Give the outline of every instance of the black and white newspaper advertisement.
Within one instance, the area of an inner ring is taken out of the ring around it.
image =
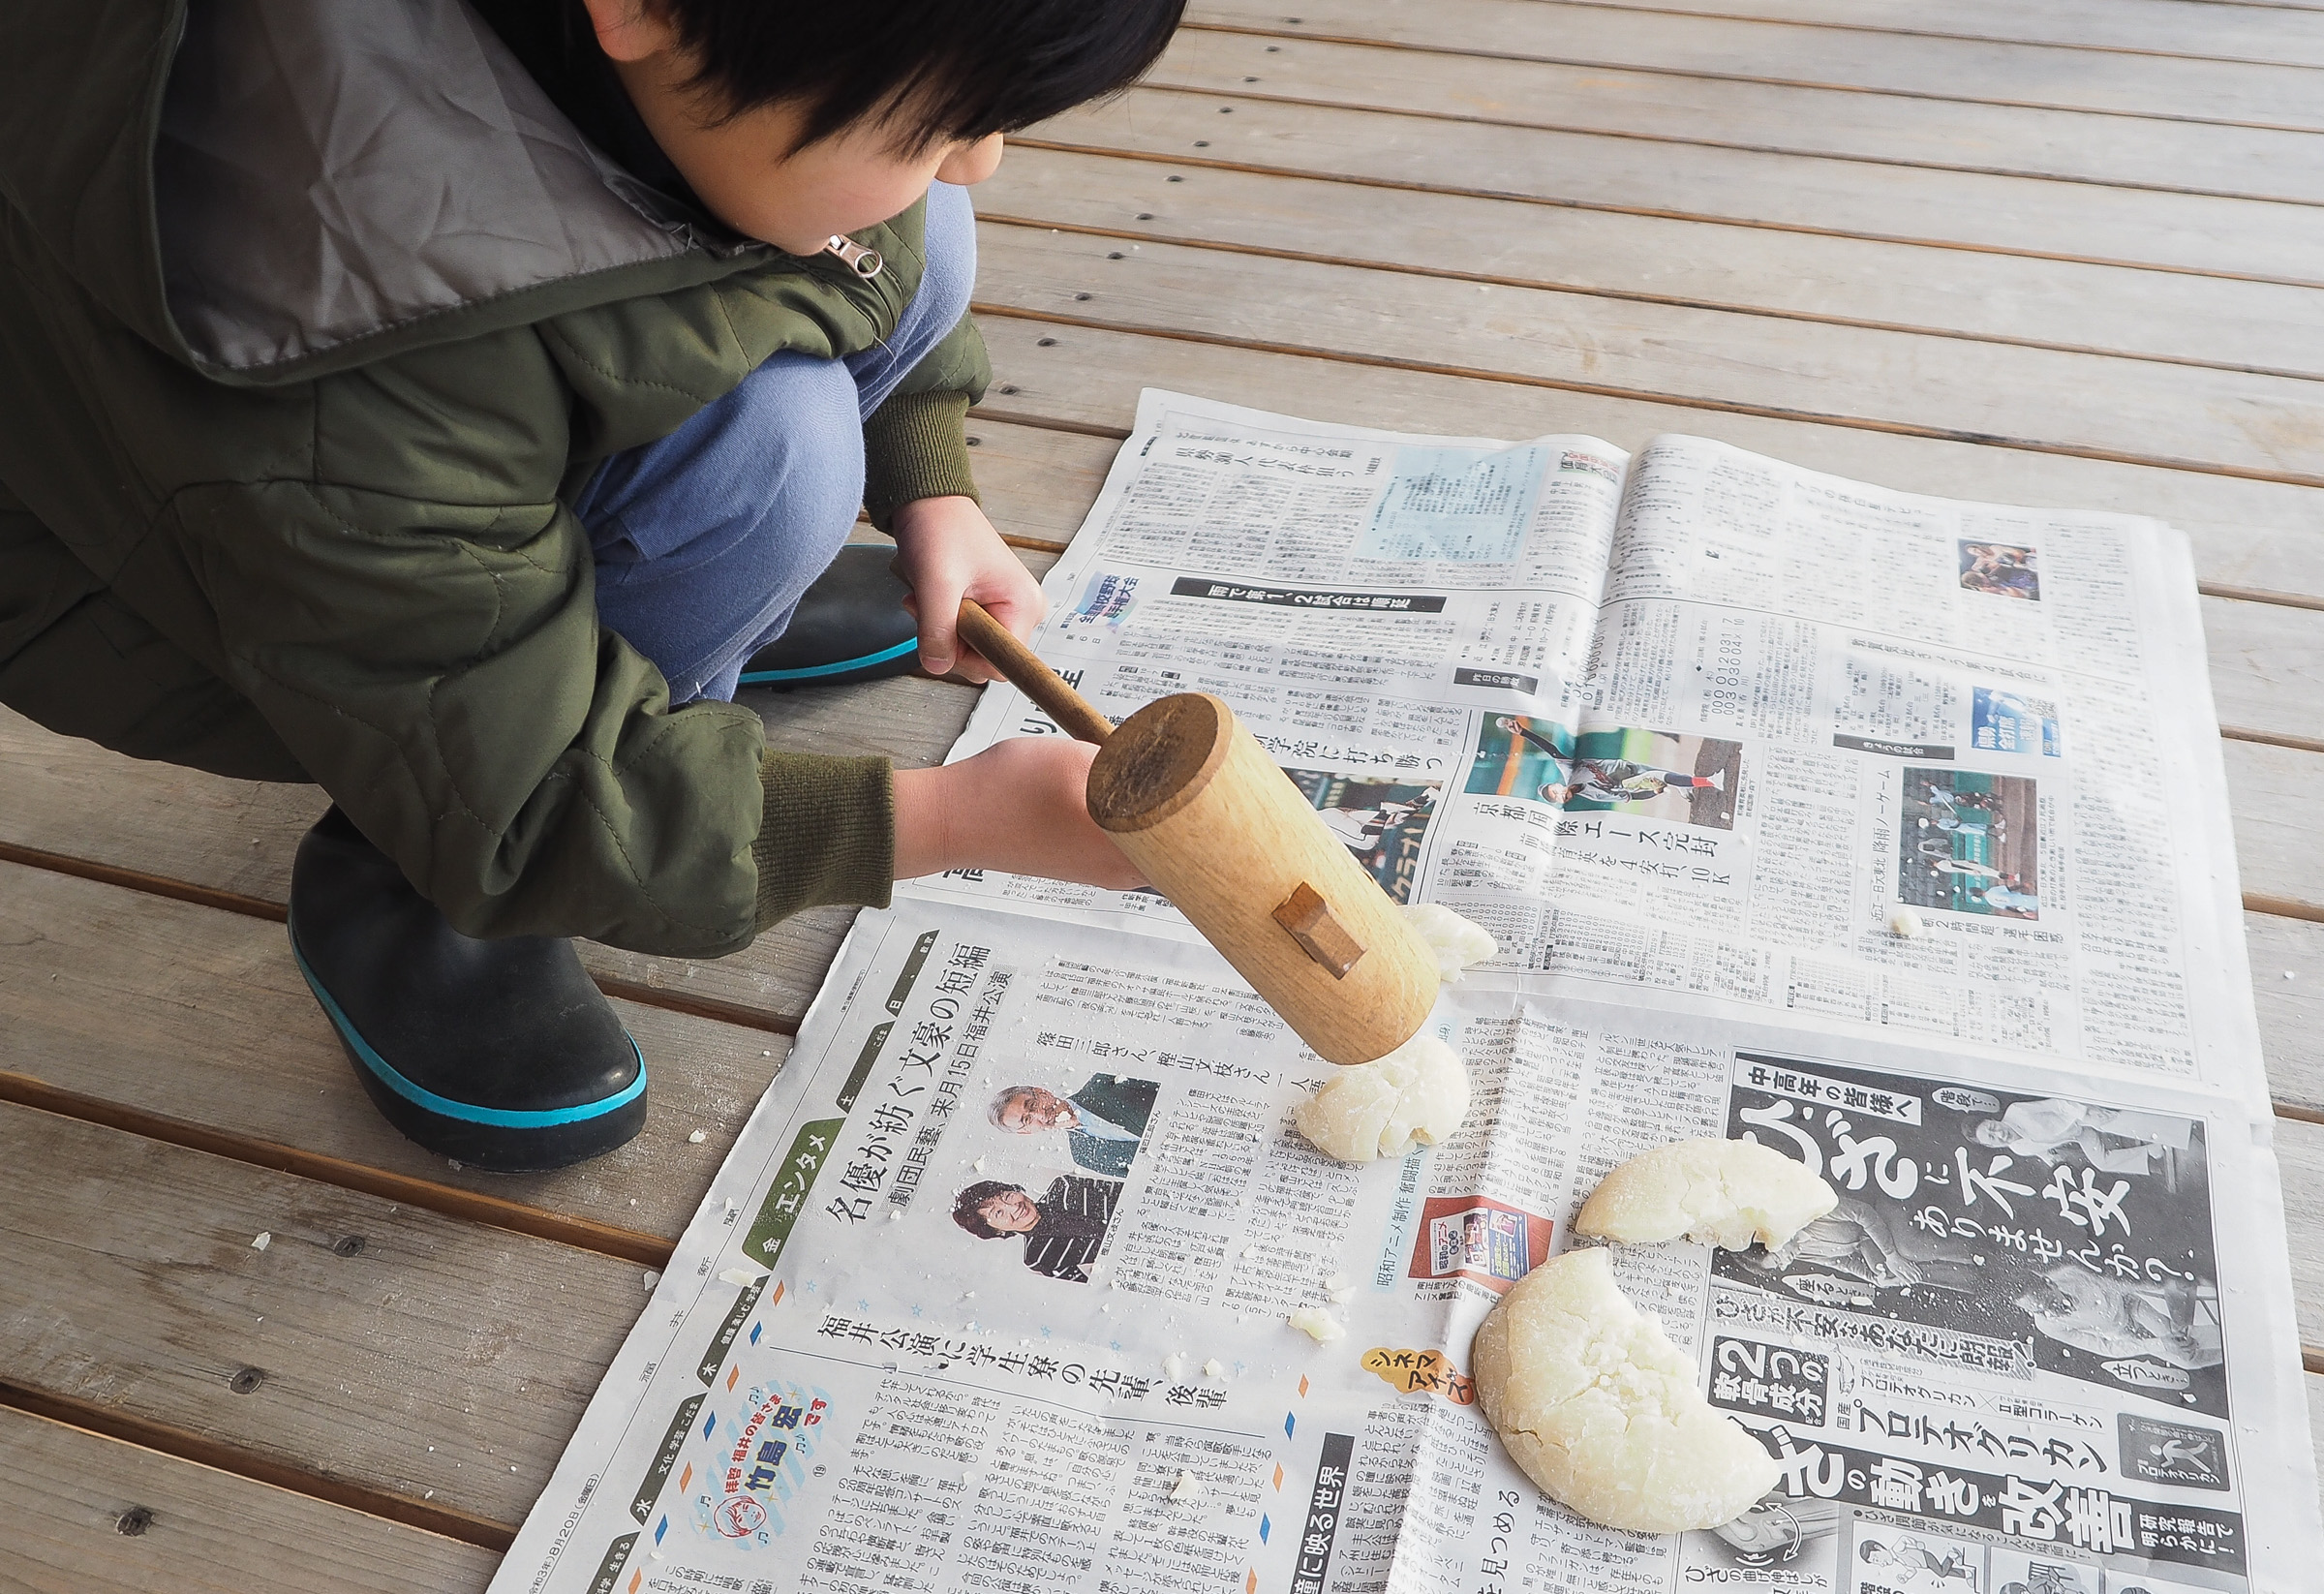
[[[1852,1594],[2155,1594],[2309,1588],[2324,1541],[2307,1438],[2284,1232],[2192,580],[2178,537],[2155,522],[1937,501],[1836,480],[1697,439],[1660,437],[1635,455],[1589,437],[1507,443],[1364,433],[1149,391],[1096,506],[1050,577],[1040,653],[1116,718],[1177,690],[1226,697],[1362,867],[1397,901],[1444,903],[1491,929],[1501,953],[1443,995],[1428,1026],[1464,1059],[1474,1102],[1459,1133],[1398,1160],[1343,1165],[1300,1138],[1290,1109],[1330,1073],[1162,899],[994,874],[919,880],[864,916],[496,1580],[500,1594],[1374,1594],[1763,1588]],[[1618,1246],[1617,1279],[1698,1364],[1703,1391],[1780,1463],[1779,1485],[1728,1527],[1662,1538],[1594,1526],[1545,1499],[1505,1456],[1476,1406],[1469,1341],[1502,1293],[1570,1244],[1573,1213],[1609,1168],[1656,1145],[1701,1135],[1758,1140],[1820,1174],[1841,1200],[1781,1247]],[[994,686],[954,754],[1056,728],[1016,691]],[[1346,1336],[1317,1343],[1285,1321],[1321,1307]]]

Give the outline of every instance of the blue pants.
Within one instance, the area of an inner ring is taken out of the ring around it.
[[[594,543],[598,617],[662,670],[674,703],[704,697],[730,701],[747,659],[785,630],[802,595],[843,546],[861,506],[865,475],[863,423],[966,312],[975,270],[974,219],[965,188],[936,182],[928,193],[925,277],[889,341],[840,361],[780,352],[670,436],[613,456],[588,483],[574,506]]]

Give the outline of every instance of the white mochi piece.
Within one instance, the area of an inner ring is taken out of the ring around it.
[[[1772,1249],[1787,1243],[1801,1227],[1834,1211],[1838,1198],[1833,1188],[1793,1158],[1758,1142],[1703,1138],[1670,1144],[1632,1158],[1607,1174],[1575,1218],[1575,1232],[1626,1243],[1654,1243],[1683,1237],[1730,1249],[1746,1249],[1756,1240]]]
[[[1638,1313],[1614,1281],[1605,1249],[1593,1247],[1567,1253],[1531,1272],[1500,1301],[1474,1336],[1470,1361],[1481,1406],[1514,1461],[1551,1497],[1592,1520],[1621,1529],[1659,1533],[1711,1528],[1733,1520],[1777,1485],[1781,1468],[1760,1444],[1732,1420],[1710,1407],[1699,1393],[1696,1365],[1667,1336],[1658,1319]]]
[[[1442,1041],[1422,1031],[1375,1062],[1337,1068],[1330,1079],[1294,1108],[1293,1119],[1300,1132],[1320,1150],[1341,1161],[1359,1163],[1404,1154],[1415,1142],[1430,1146],[1456,1131],[1469,1104],[1469,1084],[1459,1057]]]
[[[1447,983],[1459,983],[1467,967],[1495,956],[1498,950],[1497,942],[1484,929],[1440,904],[1407,904],[1403,910],[1408,921],[1435,956],[1441,979]]]
[[[1322,1308],[1311,1305],[1301,1305],[1289,1313],[1286,1320],[1288,1325],[1305,1333],[1320,1344],[1335,1341],[1345,1337],[1345,1327]]]

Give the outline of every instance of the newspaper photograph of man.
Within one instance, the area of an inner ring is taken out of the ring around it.
[[[1908,767],[1903,771],[1897,891],[1900,902],[1917,907],[2027,920],[2039,918],[2036,782],[2023,777],[1990,775],[1949,768]]]
[[[2036,550],[2021,546],[1962,540],[1958,544],[1960,585],[1966,591],[2036,602],[2039,598],[2038,577],[2035,569]]]
[[[1088,1283],[1087,1266],[1099,1256],[1123,1185],[1119,1180],[1066,1174],[1055,1179],[1037,1199],[1020,1184],[989,1180],[970,1184],[957,1193],[951,1213],[958,1227],[978,1240],[1024,1239],[1023,1259],[1025,1268],[1050,1277],[1076,1283]]]
[[[1792,1154],[1835,1186],[1840,1204],[1777,1249],[1715,1253],[1713,1271],[1729,1281],[1852,1315],[1919,1329],[1885,1328],[1894,1351],[1942,1364],[2035,1369],[2144,1396],[2172,1411],[2224,1417],[2228,1410],[2207,1149],[2201,1120],[2086,1102],[2003,1093],[1757,1056],[1739,1056],[1728,1131]]]
[[[1287,768],[1285,774],[1318,811],[1326,825],[1392,900],[1407,903],[1417,879],[1426,830],[1436,811],[1440,782],[1398,782],[1369,777]]]
[[[1633,728],[1618,728],[1575,732],[1556,722],[1501,715],[1486,721],[1472,758],[1466,788],[1468,793],[1525,797],[1570,812],[1616,812],[1720,829],[1732,829],[1735,793],[1741,780],[1742,747],[1733,741]]]
[[[1145,1134],[1160,1088],[1158,1083],[1098,1074],[1064,1097],[1036,1085],[1010,1085],[994,1095],[987,1111],[991,1123],[1013,1136],[1062,1132],[1074,1164],[1108,1179],[1127,1179]]]

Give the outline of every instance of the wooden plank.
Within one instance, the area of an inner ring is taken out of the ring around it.
[[[497,1552],[16,1411],[0,1408],[0,1497],[9,1500],[6,1584],[23,1594],[308,1594],[324,1587],[355,1594],[481,1594],[500,1558]]]
[[[1109,429],[1126,436],[1142,385],[1218,395],[1245,405],[1329,421],[1428,433],[1523,438],[1556,432],[1585,432],[1633,449],[1663,430],[1711,437],[1811,468],[1911,491],[2028,505],[2150,514],[2169,519],[2192,536],[2198,577],[2218,586],[2324,598],[2324,493],[2296,486],[1889,434],[1794,419],[1689,408],[1662,401],[1474,380],[1437,371],[1375,367],[1354,370],[1338,361],[992,313],[979,319],[998,375],[979,416]]]
[[[653,1068],[655,1111],[641,1139],[609,1158],[551,1179],[509,1180],[448,1170],[397,1136],[371,1111],[287,956],[276,925],[101,884],[0,864],[0,924],[19,950],[0,977],[0,1026],[13,1035],[7,1067],[71,1090],[354,1163],[500,1195],[647,1235],[674,1238],[692,1209],[691,1187],[637,1177],[646,1168],[713,1166],[786,1050],[780,1037],[745,1034],[688,1016],[620,1003]],[[2272,1094],[2291,1107],[2324,1113],[2324,1060],[2311,1042],[2324,1019],[2324,925],[2251,913],[2245,917]],[[2235,763],[2237,814],[2272,815],[2274,801],[2295,804],[2280,819],[2253,818],[2267,840],[2299,843],[2302,772],[2324,773],[2316,754],[2298,753],[2305,762],[2247,788]],[[142,831],[103,803],[81,812],[105,860],[138,868]],[[172,823],[178,858],[198,874],[210,856],[234,863],[238,834],[213,832],[208,852],[198,845],[205,820],[198,810]],[[121,795],[160,768],[122,762],[109,779],[86,782],[92,793]],[[2264,877],[2247,854],[2246,888]],[[696,1127],[711,1137],[701,1148],[683,1141]],[[97,763],[112,756],[85,748],[78,755]]]
[[[2324,923],[2248,911],[2244,917],[2254,996],[2271,1092],[2278,1106],[2324,1119],[2324,1053],[2316,1039],[2324,1030]]]
[[[2222,742],[2240,872],[2247,902],[2294,916],[2324,917],[2324,850],[2315,845],[2314,806],[2320,783],[2324,783],[2324,753],[2227,739]]]
[[[71,856],[119,860],[108,842],[138,835],[135,869],[280,904],[287,901],[290,862],[299,839],[327,802],[317,787],[232,781],[165,765],[141,765],[132,780],[129,760],[92,755],[101,751],[50,735],[0,709],[0,842]],[[758,1015],[780,1027],[801,1015],[853,917],[850,909],[824,908],[798,915],[762,935],[746,951],[719,960],[667,959],[584,942],[584,961],[599,978],[658,990],[703,1010]],[[974,706],[974,691],[915,676],[855,688],[750,695],[767,722],[770,745],[800,751],[885,754],[905,768],[939,762]]]
[[[979,303],[1131,330],[1163,329],[1230,343],[1426,368],[1786,416],[1818,417],[1915,434],[2324,485],[2317,445],[2322,386],[2301,380],[1772,318],[1529,288],[1482,285],[1303,260],[1272,259],[1161,243],[1124,250],[1112,238],[994,225],[981,233]]]
[[[1188,26],[1255,29],[1278,38],[1349,38],[1560,62],[1848,88],[1972,103],[2004,103],[2296,127],[2324,127],[2324,109],[2309,68],[2129,54],[2097,58],[2083,49],[1915,35],[1908,46],[1889,35],[1853,29],[1539,0],[1433,0],[1424,8],[1378,5],[1370,0],[1302,0],[1299,23],[1289,23],[1276,0],[1200,0],[1187,8]]]
[[[1920,35],[2051,44],[2091,51],[2150,51],[2195,58],[2267,61],[2324,67],[2324,15],[2296,6],[2218,4],[2214,0],[2056,0],[2037,8],[2013,7],[2007,0],[1982,0],[1945,7],[1941,18],[1905,0],[1594,0],[1611,8],[1777,19],[1883,32],[1909,39]]]
[[[368,1169],[609,1230],[583,1238],[652,1258],[681,1232],[741,1126],[788,1053],[785,1038],[633,1003],[616,1005],[648,1060],[651,1104],[646,1128],[623,1149],[557,1175],[501,1176],[455,1168],[401,1137],[374,1109],[297,970],[277,923],[0,862],[0,1095],[21,1095],[22,1079],[243,1141],[260,1161],[277,1147],[343,1166],[320,1171],[345,1180]],[[405,1198],[457,1208],[433,1189],[414,1189]]]
[[[1214,169],[1174,184],[1168,168],[1148,161],[1022,146],[975,195],[980,213],[991,219],[1099,230],[1138,242],[1209,243],[1394,266],[1513,286],[1539,286],[1686,305],[1733,308],[1809,321],[1831,320],[2302,375],[2324,375],[2324,306],[2309,289],[2100,265],[1747,228],[1609,210],[1565,209],[1544,217],[1474,196],[1405,191],[1378,198],[1329,180]]]
[[[2206,597],[2200,599],[2208,647],[2211,686],[2219,722],[2239,734],[2300,740],[2324,749],[2324,610]]]
[[[2311,284],[2324,276],[2324,212],[2310,206],[2128,190],[2009,176],[1895,169],[1822,157],[1662,144],[1649,139],[1401,116],[1372,111],[1143,89],[1042,124],[1022,138],[1040,144],[1141,154],[1176,163],[1178,171],[1218,164],[1444,192],[1466,192],[1556,206],[1575,204],[1765,225],[1814,232],[1951,245]]]
[[[2103,184],[2155,191],[2216,194],[2312,203],[2324,199],[2324,162],[2317,133],[1989,104],[1972,107],[1945,101],[1697,76],[1688,77],[1370,45],[1299,41],[1276,45],[1259,36],[1197,29],[1181,33],[1144,81],[1150,87],[1194,90],[1238,107],[1245,96],[1571,131],[1614,134],[1664,141]],[[1673,148],[1667,158],[1687,160],[1686,148]]]
[[[308,1475],[395,1500],[414,1516],[467,1526],[480,1541],[514,1528],[532,1503],[649,1292],[633,1265],[11,1104],[0,1104],[0,1276],[12,1280],[8,1311],[0,1312],[0,1368],[12,1385],[241,1452],[276,1475]],[[273,1237],[263,1252],[250,1244],[260,1231]]]
[[[1059,547],[1070,541],[1101,487],[1118,444],[1114,438],[1047,428],[1021,426],[981,417],[968,430],[978,486],[988,515],[1004,536],[1041,539]],[[1044,573],[1051,561],[1025,550],[1027,567]]]

